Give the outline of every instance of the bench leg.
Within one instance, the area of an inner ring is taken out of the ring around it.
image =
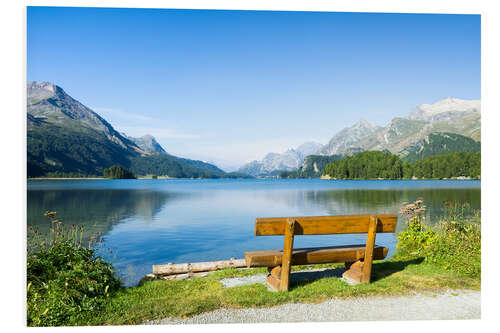
[[[343,278],[347,280],[347,282],[351,284],[368,283],[370,282],[373,257],[373,252],[375,241],[378,218],[375,216],[371,216],[370,220],[365,251],[365,255],[363,261],[360,260],[354,263],[345,263],[346,267],[348,270],[343,273]]]
[[[279,291],[288,291],[289,287],[290,270],[293,248],[294,234],[295,224],[295,220],[289,219],[285,227],[285,232],[284,245],[280,278],[280,286]]]
[[[342,276],[349,284],[357,284],[361,283],[361,278],[363,269],[363,265],[364,263],[360,260],[357,261],[349,264],[348,270],[345,271]]]
[[[354,262],[345,262],[344,265],[346,269],[346,270],[350,269],[350,268]]]
[[[362,274],[361,279],[361,283],[369,283],[371,278],[371,273],[373,258],[373,253],[375,242],[378,219],[377,216],[370,216],[370,223],[368,231],[365,255]]]
[[[280,290],[280,286],[281,280],[280,282],[281,272],[281,266],[277,266],[273,268],[268,267],[268,271],[269,273],[266,279],[266,281],[270,288],[274,291],[278,291]]]

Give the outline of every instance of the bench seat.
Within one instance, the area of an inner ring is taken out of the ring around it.
[[[337,246],[324,247],[304,248],[293,249],[291,260],[291,265],[302,265],[341,262],[355,262],[364,259],[366,248],[365,244],[359,245]],[[244,254],[247,267],[274,267],[282,264],[283,250],[265,250],[263,251],[249,251]],[[374,245],[373,254],[373,260],[379,260],[383,259],[387,256],[388,248],[376,245]]]

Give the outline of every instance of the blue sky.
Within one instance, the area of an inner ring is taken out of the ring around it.
[[[106,118],[115,128],[132,136],[153,135],[168,152],[179,156],[210,161],[230,170],[250,160],[262,158],[268,152],[281,152],[307,141],[325,143],[337,132],[362,118],[378,125],[384,125],[394,117],[407,115],[415,106],[448,97],[480,99],[480,39],[480,15],[344,13],[138,9],[28,7],[27,80],[52,81],[68,93]]]

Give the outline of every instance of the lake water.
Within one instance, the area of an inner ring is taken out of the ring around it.
[[[243,258],[244,251],[283,248],[283,236],[254,237],[254,219],[259,217],[359,214],[366,213],[398,213],[402,202],[410,202],[422,197],[427,208],[426,217],[427,223],[436,223],[442,214],[442,204],[443,200],[468,201],[473,209],[481,209],[480,181],[445,181],[425,180],[377,181],[328,181],[316,179],[180,180],[157,180],[28,180],[27,207],[27,225],[48,229],[48,218],[42,215],[46,211],[56,211],[63,223],[83,226],[87,235],[97,232],[104,233],[104,242],[99,249],[99,254],[112,262],[126,286],[136,284],[142,276],[151,273],[153,264],[177,263],[228,259],[232,257]],[[366,235],[329,235],[325,236],[296,236],[294,247],[358,244],[366,242]],[[390,248],[389,256],[393,253],[396,242],[395,234],[377,234],[376,243]],[[405,226],[400,219],[397,230]]]

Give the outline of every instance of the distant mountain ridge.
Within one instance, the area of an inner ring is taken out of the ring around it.
[[[415,120],[435,121],[446,120],[451,120],[464,117],[466,115],[480,114],[481,110],[481,104],[480,100],[466,100],[448,97],[442,100],[440,100],[432,104],[421,104],[414,109],[408,117],[408,119]]]
[[[413,109],[408,117],[395,117],[384,127],[378,127],[365,121],[361,121],[351,127],[345,128],[335,135],[319,154],[324,155],[342,154],[346,149],[377,150],[387,150],[395,154],[423,139],[431,133],[452,133],[472,138],[476,141],[480,141],[480,129],[481,109],[479,100],[465,100],[454,98],[447,98],[431,104],[423,104]]]
[[[290,149],[285,152],[280,154],[276,153],[269,153],[260,161],[253,161],[244,165],[239,168],[238,172],[248,174],[254,176],[265,176],[274,175],[281,171],[288,171],[297,169],[301,166],[305,157],[314,153],[321,149],[322,145],[315,142],[307,142],[294,149]]]
[[[94,175],[102,175],[103,169],[116,164],[130,169],[138,175],[145,175],[149,171],[154,174],[175,177],[233,177],[238,176],[233,174],[229,175],[215,166],[204,162],[181,158],[168,154],[152,135],[146,135],[139,138],[130,137],[115,130],[112,125],[95,112],[70,96],[61,87],[49,82],[27,82],[27,153],[28,177],[37,177],[52,173]]]

